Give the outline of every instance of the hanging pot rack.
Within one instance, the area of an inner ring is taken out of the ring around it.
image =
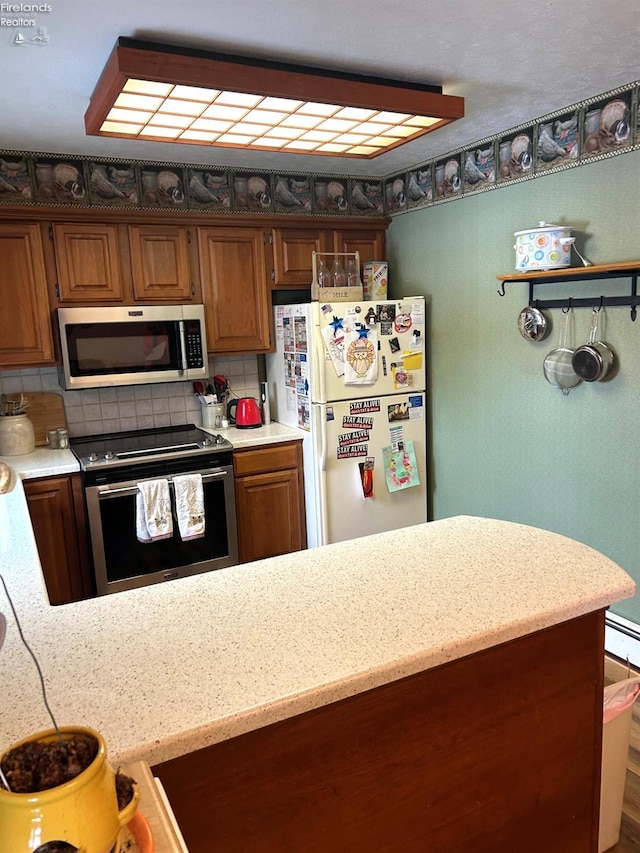
[[[506,283],[529,283],[529,306],[541,309],[563,308],[569,304],[573,307],[591,307],[630,306],[631,321],[635,321],[637,316],[637,307],[640,303],[640,297],[637,292],[637,281],[640,270],[640,261],[631,261],[614,264],[596,265],[496,276],[502,283],[498,293],[502,297],[506,295],[505,288]],[[533,296],[536,285],[557,283],[569,281],[585,281],[602,279],[630,278],[630,294],[622,296],[609,296],[605,295],[585,297],[575,297],[560,299],[538,299]]]

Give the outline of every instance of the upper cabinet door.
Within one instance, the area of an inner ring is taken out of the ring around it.
[[[273,228],[272,233],[274,264],[273,287],[278,288],[289,288],[310,287],[312,279],[312,252],[325,253],[332,250],[331,245],[331,232],[315,228]]]
[[[222,228],[198,228],[198,247],[205,313],[208,350],[213,353],[256,353],[269,351],[271,347],[270,323],[271,313],[266,274],[264,231],[258,228],[224,227]]]
[[[14,224],[0,223],[0,304],[0,367],[6,368],[51,363],[54,359],[53,344],[42,241],[39,224]]]
[[[360,262],[361,270],[363,264],[368,261],[386,261],[385,232],[381,230],[362,229],[362,230],[345,229],[334,231],[334,251],[352,253],[358,251],[360,255]]]
[[[189,232],[187,227],[152,225],[147,226],[129,225],[128,230],[131,255],[133,289],[134,299],[138,301],[170,301],[191,302],[195,295],[196,289],[190,266]]]
[[[108,224],[74,224],[60,223],[52,226],[58,277],[59,299],[60,303],[95,303],[123,301],[123,281],[120,266],[117,226]]]

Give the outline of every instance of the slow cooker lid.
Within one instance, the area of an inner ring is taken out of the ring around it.
[[[542,221],[537,227],[533,227],[525,230],[514,232],[514,237],[522,236],[532,234],[543,232],[564,231],[572,231],[574,226],[566,225],[552,225]]]

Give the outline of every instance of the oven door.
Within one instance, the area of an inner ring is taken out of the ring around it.
[[[237,564],[238,557],[233,470],[232,465],[198,471],[202,476],[205,512],[205,536],[185,542],[181,539],[174,513],[174,534],[171,538],[143,543],[138,540],[136,530],[136,515],[137,483],[144,480],[131,480],[104,485],[88,486],[85,490],[97,594],[102,595],[226,567]],[[169,485],[172,491],[172,477],[168,477]]]

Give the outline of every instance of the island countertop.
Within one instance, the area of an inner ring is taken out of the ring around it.
[[[456,517],[58,607],[49,606],[20,481],[12,493],[0,497],[0,566],[27,638],[44,671],[49,702],[60,725],[83,724],[103,733],[112,759],[117,762],[143,760],[156,764],[263,726],[600,609],[635,594],[635,583],[621,568],[593,549],[556,534],[509,522],[473,517]],[[22,645],[2,589],[0,607],[8,619],[7,637],[0,655],[0,750],[26,735],[50,727],[33,662]]]

